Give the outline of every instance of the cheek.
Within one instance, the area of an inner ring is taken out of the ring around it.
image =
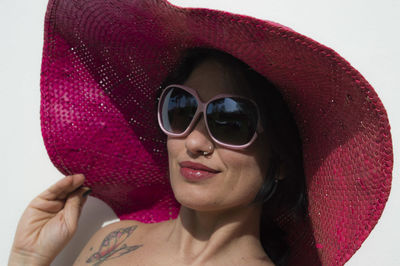
[[[223,158],[226,166],[227,171],[225,177],[225,185],[228,189],[233,199],[243,202],[249,203],[253,200],[260,189],[266,175],[266,171],[265,160],[264,161],[264,165],[259,163],[262,158],[256,158],[256,156],[251,154],[245,154],[234,152],[228,151],[225,153],[221,152],[221,158]]]
[[[184,148],[184,142],[181,140],[168,137],[167,142],[168,159],[170,172],[170,174],[171,176],[175,170],[176,172],[176,169],[177,159],[182,152]]]
[[[259,191],[266,177],[270,159],[270,152],[268,139],[264,134],[259,136],[255,143],[248,150],[241,152],[237,152],[230,150],[225,150],[224,154],[221,153],[221,159],[223,157],[229,171],[229,175],[232,179],[231,187],[232,191],[237,191],[237,194],[248,194],[248,200],[254,200],[254,198]]]
[[[167,147],[168,157],[170,158],[177,157],[177,156],[179,153],[179,147],[180,145],[179,140],[168,137],[167,140]]]

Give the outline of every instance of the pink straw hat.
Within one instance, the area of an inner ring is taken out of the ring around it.
[[[295,118],[301,136],[308,198],[308,222],[303,224],[295,223],[289,212],[284,214],[276,221],[287,234],[291,249],[289,265],[342,265],[352,256],[369,234],[380,217],[390,192],[393,158],[390,128],[386,112],[374,89],[349,63],[334,51],[280,24],[225,12],[206,9],[179,8],[161,0],[126,1],[122,0],[50,0],[46,14],[41,83],[41,122],[43,138],[51,161],[64,174],[84,173],[87,185],[93,189],[93,195],[105,201],[121,219],[133,219],[148,223],[157,222],[176,217],[180,208],[169,186],[166,139],[159,129],[156,117],[156,93],[166,76],[176,65],[183,52],[192,47],[208,47],[226,52],[243,61],[278,87]]]

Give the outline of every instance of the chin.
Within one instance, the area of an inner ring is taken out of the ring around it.
[[[249,198],[232,200],[232,199],[225,199],[215,197],[215,192],[214,196],[209,193],[200,193],[202,192],[197,193],[192,191],[191,193],[175,193],[175,197],[180,204],[185,207],[192,210],[205,212],[208,211],[225,211],[229,209],[242,208],[249,205],[253,200]]]
[[[240,191],[234,191],[229,186],[222,182],[223,178],[219,179],[214,179],[212,178],[204,182],[194,183],[189,182],[178,174],[169,176],[173,192],[176,199],[182,206],[197,211],[221,211],[238,208],[242,209],[252,203],[259,189],[255,189],[256,185],[250,185],[246,187],[241,187]]]
[[[183,206],[187,208],[199,211],[209,211],[217,209],[219,205],[217,200],[210,197],[207,194],[203,193],[196,193],[192,191],[191,193],[175,192],[175,197],[178,202]]]

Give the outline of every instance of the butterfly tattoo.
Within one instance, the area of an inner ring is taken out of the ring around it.
[[[117,258],[123,255],[135,250],[139,248],[144,245],[137,245],[129,246],[125,243],[122,243],[136,230],[137,226],[138,225],[132,226],[125,228],[121,228],[114,231],[110,233],[105,237],[100,246],[97,252],[93,254],[87,259],[86,263],[93,263],[93,266],[97,266],[104,262],[104,261]]]

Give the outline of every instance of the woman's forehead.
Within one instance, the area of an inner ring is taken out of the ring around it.
[[[232,94],[250,97],[251,96],[250,91],[242,73],[238,70],[214,59],[207,59],[196,67],[195,67],[183,85],[196,89],[201,99],[206,101],[216,95],[221,94]]]

